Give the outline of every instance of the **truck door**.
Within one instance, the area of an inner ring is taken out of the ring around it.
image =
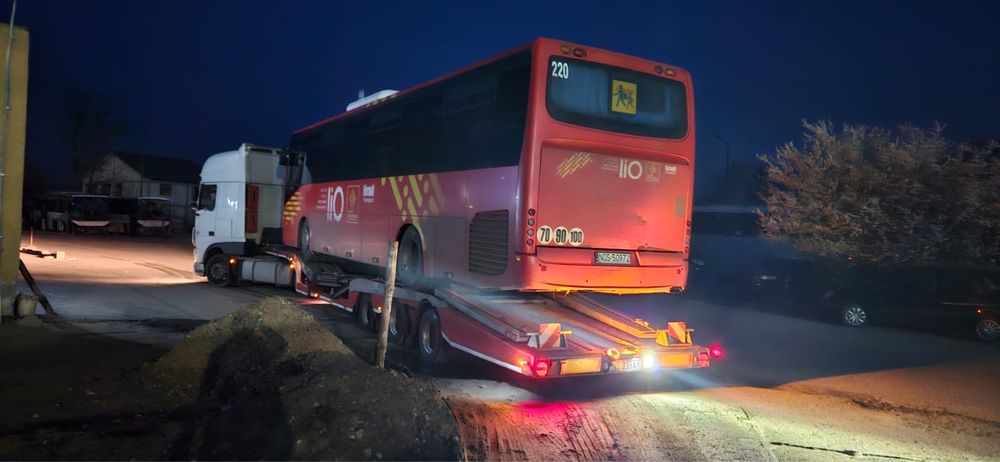
[[[214,184],[201,184],[199,189],[198,198],[196,205],[195,220],[195,225],[192,232],[192,240],[195,247],[197,260],[202,261],[206,249],[213,243],[217,241],[215,236],[216,232],[216,205],[218,185]]]

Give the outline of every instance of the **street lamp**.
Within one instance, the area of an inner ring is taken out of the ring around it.
[[[724,193],[725,191],[724,199],[728,201],[729,199],[730,177],[730,143],[724,139],[717,133],[713,133],[713,137],[721,142],[725,144],[725,176]]]

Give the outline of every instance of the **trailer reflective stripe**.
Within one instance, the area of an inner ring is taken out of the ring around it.
[[[561,325],[558,323],[544,323],[539,325],[539,341],[538,339],[539,348],[558,348],[560,345],[560,337]]]
[[[451,346],[459,350],[476,357],[492,363],[518,373],[523,373],[521,367],[510,364],[503,361],[486,355],[454,342],[442,331],[441,334],[443,339]]]
[[[692,344],[688,334],[685,322],[671,321],[673,322],[668,322],[667,328],[668,336],[672,339],[671,343],[682,344]]]

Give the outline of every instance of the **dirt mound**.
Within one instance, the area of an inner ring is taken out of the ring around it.
[[[177,348],[143,371],[147,381],[161,391],[193,402],[198,409],[213,408],[219,411],[208,413],[205,421],[177,441],[190,451],[173,451],[174,456],[207,459],[459,459],[458,427],[444,401],[433,387],[393,371],[377,369],[358,359],[340,340],[292,302],[271,297],[195,329]]]
[[[281,372],[272,369],[275,363],[293,363],[307,357],[321,354],[347,362],[358,361],[357,357],[337,338],[291,301],[281,298],[268,298],[200,326],[188,334],[176,348],[148,368],[146,372],[155,378],[160,385],[177,387],[180,392],[199,392],[207,380],[214,383],[222,377],[252,387],[253,382],[276,378],[274,374]]]

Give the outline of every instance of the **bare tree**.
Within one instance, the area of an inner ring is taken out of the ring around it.
[[[788,143],[769,156],[759,156],[766,165],[763,199],[767,208],[759,217],[765,236],[780,239],[792,239],[801,250],[829,257],[881,264],[895,264],[911,262],[950,262],[996,264],[1000,255],[1000,161],[995,140],[972,145],[955,144],[942,137],[943,126],[926,129],[904,126],[891,130],[871,127],[846,125],[837,131],[830,122],[806,123],[803,144]]]
[[[104,95],[75,88],[69,93],[68,106],[71,117],[71,128],[70,150],[72,157],[72,167],[75,174],[81,179],[89,171],[90,176],[88,184],[93,182],[94,167],[103,153],[110,149],[114,142],[129,133],[130,127],[121,117],[112,101]]]

